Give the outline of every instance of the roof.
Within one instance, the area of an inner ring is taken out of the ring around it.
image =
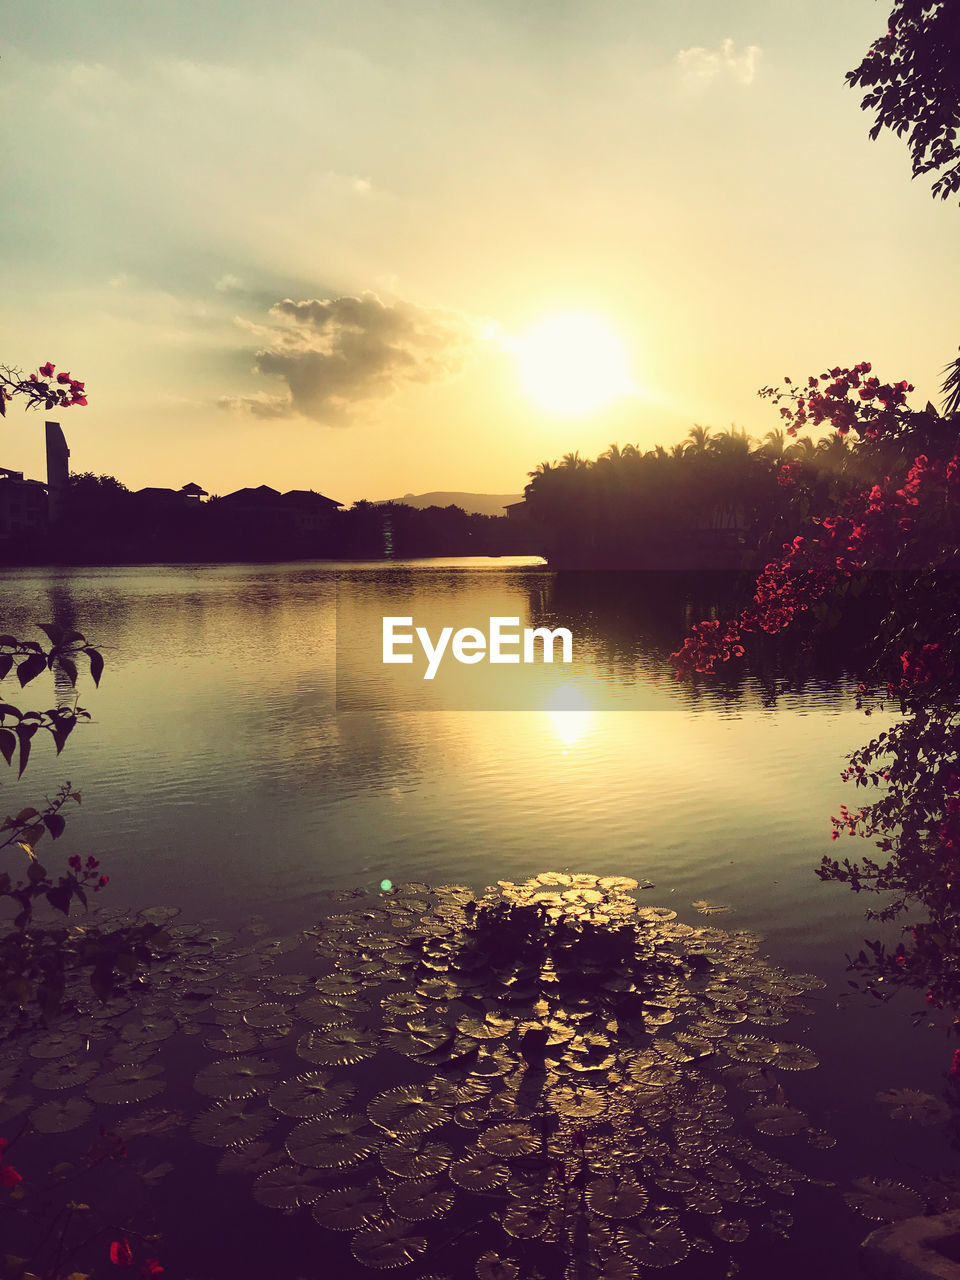
[[[189,482],[181,487],[181,493],[199,496],[208,496],[208,492],[195,482]]]
[[[291,506],[308,507],[339,507],[344,505],[340,502],[329,498],[312,490],[291,490],[282,495],[284,503]]]
[[[281,497],[280,492],[266,485],[262,485],[254,488],[248,487],[224,495],[221,501],[233,503],[237,505],[276,505],[280,503]]]
[[[181,495],[171,488],[161,487],[145,487],[135,492],[135,496],[151,498],[178,499]]]

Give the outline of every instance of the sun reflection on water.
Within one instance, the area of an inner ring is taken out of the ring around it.
[[[565,750],[579,743],[592,730],[595,719],[595,712],[589,701],[580,690],[566,686],[555,691],[548,697],[545,710],[553,731]]]

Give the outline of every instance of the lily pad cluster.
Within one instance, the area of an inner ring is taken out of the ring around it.
[[[782,972],[760,957],[758,940],[745,932],[682,924],[671,909],[641,906],[630,878],[548,874],[521,884],[502,882],[479,897],[467,886],[402,885],[387,892],[329,894],[331,911],[303,934],[276,941],[255,924],[236,935],[169,925],[179,961],[154,969],[145,998],[80,1008],[44,1034],[0,1045],[0,1127],[15,1119],[36,1134],[65,1133],[98,1124],[154,1136],[183,1125],[198,1144],[214,1149],[220,1174],[244,1176],[262,1207],[308,1218],[348,1270],[396,1270],[421,1280],[476,1274],[478,1280],[523,1280],[562,1275],[568,1280],[623,1280],[674,1265],[723,1276],[737,1247],[754,1238],[787,1235],[795,1191],[809,1179],[766,1140],[786,1141],[790,1155],[833,1143],[784,1092],[790,1076],[817,1066],[813,1052],[780,1036],[821,980]],[[168,1066],[189,1050],[197,1066],[189,1099],[168,1095]]]

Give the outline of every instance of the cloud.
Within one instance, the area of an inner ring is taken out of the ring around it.
[[[693,47],[679,51],[677,61],[683,81],[691,88],[704,87],[720,77],[731,78],[744,86],[753,83],[758,62],[763,50],[754,45],[747,46],[743,52],[737,54],[733,39],[727,38],[722,41],[719,49],[711,50],[701,47]]]
[[[240,277],[228,272],[222,275],[214,284],[214,289],[220,293],[225,293],[238,290],[242,288],[244,283]]]
[[[262,375],[283,381],[286,394],[222,399],[222,407],[243,409],[263,418],[299,415],[327,424],[345,421],[356,402],[389,397],[408,385],[443,381],[457,374],[484,335],[483,323],[449,309],[427,307],[401,300],[387,302],[371,291],[358,295],[296,302],[286,299],[270,307],[271,325],[258,325],[238,318],[237,323],[264,343],[255,355],[255,370]]]

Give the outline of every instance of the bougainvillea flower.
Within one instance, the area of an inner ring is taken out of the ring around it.
[[[132,1265],[133,1261],[133,1252],[128,1239],[125,1237],[118,1241],[111,1241],[109,1248],[109,1254],[110,1260],[114,1265],[128,1267]]]

